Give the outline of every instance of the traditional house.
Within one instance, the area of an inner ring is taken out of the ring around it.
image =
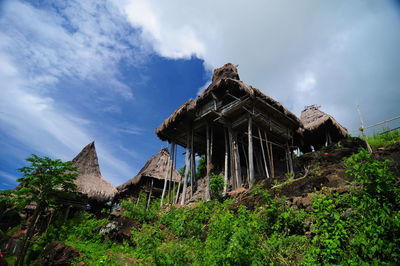
[[[312,146],[316,150],[320,149],[324,146],[329,145],[335,143],[349,135],[347,129],[340,124],[331,116],[321,111],[319,106],[313,105],[307,107],[303,110],[301,114],[300,119],[303,124],[304,129],[301,130],[303,143],[299,146],[302,152],[308,152],[312,151]]]
[[[195,154],[206,155],[207,167],[205,199],[209,199],[209,180],[212,172],[223,174],[226,185],[224,191],[252,185],[257,180],[274,176],[277,172],[292,171],[291,152],[295,147],[294,136],[301,125],[299,119],[275,100],[241,81],[235,66],[229,63],[222,67],[214,70],[212,81],[208,88],[195,99],[185,103],[169,117],[156,129],[156,133],[161,140],[171,142],[173,147],[177,144],[186,148],[186,166],[187,172],[184,179],[183,194],[186,195],[186,191],[188,176],[195,177]],[[183,196],[182,202],[186,201]]]
[[[72,161],[73,165],[78,168],[77,170],[78,176],[75,182],[77,186],[77,191],[86,198],[87,198],[88,202],[94,204],[99,203],[103,203],[108,201],[112,201],[117,191],[115,187],[101,176],[97,155],[94,142],[90,142]]]
[[[132,196],[139,197],[139,193],[143,191],[148,194],[148,199],[150,200],[152,196],[159,197],[161,196],[164,188],[164,186],[171,187],[176,185],[180,186],[181,180],[182,178],[175,168],[172,162],[171,157],[167,149],[163,149],[158,152],[156,156],[151,157],[137,175],[132,178],[125,183],[117,187],[118,192],[116,196],[117,200]]]

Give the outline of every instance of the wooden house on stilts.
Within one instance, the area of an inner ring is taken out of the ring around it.
[[[294,141],[295,134],[302,125],[299,119],[278,102],[254,88],[242,82],[239,77],[237,68],[229,63],[222,67],[214,70],[212,81],[208,88],[195,99],[185,103],[169,117],[156,129],[156,133],[161,140],[170,142],[172,147],[176,144],[186,148],[186,170],[184,178],[182,195],[187,195],[186,190],[190,187],[191,193],[196,187],[196,183],[195,176],[195,155],[206,155],[206,186],[204,199],[210,199],[209,181],[211,173],[222,173],[226,185],[223,192],[242,187],[250,187],[258,180],[273,177],[278,173],[293,171],[292,156],[292,150],[297,147]],[[186,198],[182,196],[181,203],[185,203]]]
[[[303,124],[304,129],[301,129],[302,140],[302,144],[300,146],[300,150],[304,153],[312,151],[312,147],[316,151],[321,149],[323,147],[335,143],[348,136],[348,132],[347,129],[337,122],[335,118],[330,115],[325,113],[319,109],[321,107],[313,105],[306,107],[301,114],[300,119]]]
[[[119,200],[124,198],[133,196],[139,199],[141,191],[147,193],[147,201],[149,206],[152,197],[161,197],[165,186],[169,187],[180,186],[182,177],[180,175],[176,170],[170,155],[167,149],[161,149],[156,156],[151,157],[137,175],[121,185],[117,187],[118,192],[115,199]]]

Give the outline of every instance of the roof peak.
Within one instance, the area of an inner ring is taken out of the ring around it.
[[[238,66],[239,65],[234,65],[231,63],[226,63],[225,65],[219,68],[214,69],[212,80],[213,84],[214,83],[221,79],[225,78],[229,78],[237,80],[240,80],[237,68]]]

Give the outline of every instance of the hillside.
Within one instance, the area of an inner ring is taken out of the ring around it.
[[[160,209],[158,201],[153,201],[146,212],[146,197],[122,201],[119,210],[105,210],[96,216],[87,212],[76,212],[71,219],[65,220],[62,216],[50,226],[47,231],[36,237],[27,259],[28,263],[39,265],[75,264],[80,265],[131,265],[135,264],[152,265],[218,265],[225,264],[246,265],[351,264],[379,264],[398,265],[400,261],[400,159],[399,133],[377,142],[371,155],[364,148],[364,142],[357,138],[349,138],[336,145],[328,146],[322,150],[297,157],[294,163],[295,175],[287,175],[265,180],[248,189],[237,189],[224,198],[220,194],[218,185],[212,187],[214,199],[206,202],[200,201],[185,206],[169,205]],[[7,232],[8,239],[18,239],[22,225],[18,225]],[[3,240],[2,251],[5,246]]]

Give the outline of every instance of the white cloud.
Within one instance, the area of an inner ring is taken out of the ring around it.
[[[400,28],[399,7],[389,1],[366,1],[362,0],[348,1],[324,1],[310,0],[302,1],[262,0],[249,2],[224,0],[220,1],[206,0],[202,1],[122,0],[117,2],[133,25],[142,29],[141,39],[162,56],[174,58],[185,58],[195,54],[205,60],[205,66],[209,68],[219,67],[228,61],[239,65],[240,77],[246,82],[260,89],[280,101],[298,114],[305,104],[322,104],[322,109],[330,112],[347,127],[354,128],[359,126],[355,106],[356,100],[366,109],[365,114],[371,122],[393,116],[398,112],[397,101],[400,97],[398,68],[400,70],[400,61],[395,59],[400,57],[400,32],[396,29]],[[392,96],[388,100],[383,94]],[[188,42],[180,42],[186,38]]]
[[[124,35],[128,29],[123,23],[124,19],[111,7],[87,2],[73,1],[63,4],[63,16],[56,14],[54,10],[38,9],[29,4],[16,1],[8,1],[3,4],[0,20],[0,88],[0,129],[13,140],[24,145],[29,151],[66,160],[70,160],[97,135],[96,146],[103,175],[114,184],[118,184],[132,176],[136,169],[114,156],[113,141],[102,140],[100,134],[91,131],[92,121],[80,114],[78,110],[72,111],[64,103],[53,96],[53,92],[62,79],[95,82],[110,91],[96,93],[100,99],[105,95],[111,98],[117,94],[121,99],[130,100],[133,96],[131,89],[119,80],[118,62],[126,57],[129,63],[134,64],[141,61],[142,51],[132,49],[134,38]],[[80,93],[72,88],[70,93]],[[30,154],[17,154],[24,157]]]

